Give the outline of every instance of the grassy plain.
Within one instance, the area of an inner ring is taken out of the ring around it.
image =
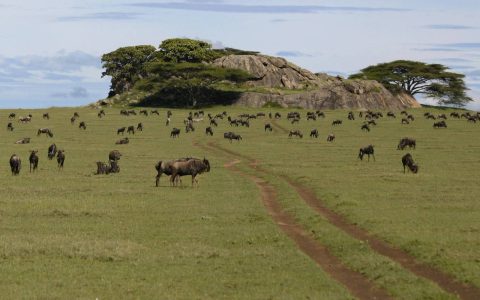
[[[207,119],[197,124],[195,133],[184,134],[182,122],[188,110],[173,110],[173,121],[169,128],[165,127],[165,109],[160,109],[160,116],[121,116],[116,108],[106,109],[107,117],[97,119],[97,111],[90,108],[0,111],[0,118],[6,125],[8,113],[14,111],[19,115],[34,114],[32,124],[14,123],[15,131],[0,130],[0,179],[0,270],[2,274],[0,293],[7,298],[156,298],[195,299],[215,298],[264,299],[349,299],[349,292],[297,249],[272,221],[262,204],[258,190],[252,182],[224,168],[223,164],[236,158],[231,155],[194,146],[213,143],[258,160],[271,174],[262,176],[277,188],[281,204],[320,242],[325,245],[349,267],[360,272],[399,299],[454,298],[429,281],[419,278],[389,259],[374,252],[369,246],[350,237],[313,212],[279,176],[287,175],[309,187],[331,208],[365,229],[412,254],[420,260],[452,274],[461,281],[480,287],[480,258],[478,254],[480,226],[478,167],[480,163],[479,125],[460,120],[447,120],[448,128],[435,130],[422,116],[425,109],[411,110],[416,119],[411,125],[400,125],[400,119],[382,118],[369,134],[360,130],[361,120],[347,121],[345,111],[326,111],[326,118],[292,125],[284,118],[288,110],[217,107],[205,110],[213,114],[226,110],[233,117],[243,112],[278,111],[284,115],[277,123],[286,129],[301,129],[305,135],[303,139],[292,139],[276,127],[272,133],[264,133],[263,126],[269,118],[253,120],[250,127],[231,128],[224,119],[211,138],[204,135]],[[185,156],[208,157],[212,166],[211,172],[200,176],[199,188],[190,188],[188,178],[184,179],[184,188],[170,188],[164,176],[158,189],[154,187],[155,161]],[[396,150],[397,142],[404,136],[417,138],[417,149],[410,151],[420,166],[419,174],[403,174],[400,158],[406,151]],[[107,161],[109,150],[121,150],[120,174],[93,176],[96,161]],[[117,128],[142,122],[146,129],[132,137],[129,145],[115,145]],[[55,161],[47,161],[46,149],[53,142],[66,151],[65,169],[58,172]],[[369,144],[375,144],[376,162],[358,161],[358,148]],[[15,177],[10,174],[8,160],[13,152],[21,156],[23,164],[21,175]],[[28,173],[28,153],[29,149],[39,149],[40,167],[36,174]],[[231,143],[223,139],[223,132],[231,130],[242,135],[243,141]],[[69,121],[75,110],[88,127],[85,132]],[[43,127],[51,128],[55,137],[36,136],[37,129]],[[169,131],[174,126],[183,129],[179,139],[169,139]],[[32,144],[14,145],[15,140],[31,136]],[[309,139],[308,134],[313,127],[320,131],[320,139]],[[344,120],[343,125],[335,128],[330,125],[336,117]],[[326,137],[332,131],[337,137],[334,143],[326,143]],[[40,115],[48,110],[51,120],[43,120]],[[252,173],[244,160],[238,167]],[[435,113],[446,113],[450,111],[427,109]]]

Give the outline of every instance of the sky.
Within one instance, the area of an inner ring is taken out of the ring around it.
[[[109,89],[109,78],[102,78],[101,55],[124,46],[147,44],[157,46],[166,38],[185,37],[209,41],[216,47],[228,47],[259,51],[265,54],[283,57],[306,69],[336,75],[348,76],[370,65],[400,59],[416,60],[444,64],[456,72],[465,74],[470,96],[476,100],[467,107],[480,111],[480,1],[476,0],[416,0],[327,0],[323,1],[303,0],[167,0],[163,1],[147,0],[51,0],[47,1],[27,0],[0,0],[0,108],[29,108],[84,105],[106,97]]]

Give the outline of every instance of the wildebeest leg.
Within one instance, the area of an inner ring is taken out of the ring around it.
[[[373,153],[372,155],[375,162],[376,160],[375,159],[375,155]]]
[[[159,185],[160,177],[161,177],[161,173],[159,172],[156,177],[156,187],[160,186]]]

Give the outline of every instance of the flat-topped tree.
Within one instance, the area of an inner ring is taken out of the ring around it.
[[[405,92],[412,96],[420,94],[437,100],[439,104],[444,104],[458,106],[462,106],[473,100],[465,94],[467,90],[464,80],[465,75],[447,71],[449,67],[439,64],[429,64],[421,62],[404,60],[398,60],[390,62],[379,64],[362,69],[359,73],[350,76],[351,79],[366,79],[375,80],[381,83],[392,92],[396,93],[401,92]]]
[[[164,40],[159,46],[159,53],[158,57],[166,62],[178,63],[185,62],[196,63],[203,62],[207,62],[212,60],[218,57],[218,54],[212,49],[212,45],[210,43],[203,41],[184,38],[175,38]]]

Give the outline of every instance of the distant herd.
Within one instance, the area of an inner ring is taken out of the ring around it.
[[[189,157],[174,160],[160,161],[154,166],[157,171],[156,186],[159,186],[160,178],[163,174],[170,176],[170,185],[177,186],[182,176],[191,176],[192,184],[198,183],[196,176],[210,170],[210,164],[208,160]],[[214,136],[214,127],[218,127],[220,121],[226,118],[231,127],[243,126],[249,128],[251,120],[266,117],[266,113],[248,114],[241,114],[234,118],[225,111],[215,115],[207,114],[209,121],[209,126],[205,128],[205,135]],[[118,150],[114,150],[109,153],[108,162],[96,161],[97,167],[95,174],[111,174],[120,172],[119,161],[122,155]],[[360,128],[362,131],[371,132],[371,126],[376,126],[378,118],[383,118],[382,112],[365,111],[357,113],[358,118],[365,118]],[[195,123],[203,121],[205,115],[204,111],[190,112],[184,120],[185,132],[195,132]],[[58,169],[63,169],[65,161],[65,151],[57,149],[57,145],[53,143],[48,147],[47,154],[48,159],[51,160],[56,157]],[[441,114],[436,116],[427,111],[423,117],[434,120],[433,128],[447,128],[447,115]],[[400,159],[405,173],[407,169],[416,174],[419,169],[411,154],[407,153]],[[465,112],[461,114],[457,112],[452,112],[449,117],[459,119],[463,118],[472,123],[480,122],[480,113]],[[116,135],[122,135],[126,134],[132,135],[145,129],[141,122],[134,126],[126,126],[116,129]],[[416,139],[406,137],[401,139],[397,146],[397,150],[416,149]],[[21,158],[14,153],[9,160],[12,175],[19,175],[21,168]],[[359,149],[358,157],[361,161],[366,155],[369,160],[371,155],[375,162],[374,145],[368,145]],[[30,172],[36,172],[39,163],[38,150],[31,150],[29,157]],[[400,124],[408,125],[415,120],[414,116],[403,110]],[[242,141],[242,136],[231,131],[224,132],[224,138],[230,141]],[[288,112],[287,117],[291,124],[299,123],[302,115],[298,112]],[[307,121],[325,117],[325,113],[320,111],[307,112],[306,117]],[[54,137],[53,131],[48,128],[38,128],[37,137],[43,134],[50,138]],[[288,131],[288,137],[303,138],[303,134],[299,129]],[[141,110],[137,114],[147,116],[152,115],[159,115],[158,110]],[[32,122],[32,114],[18,117],[18,121],[22,123]],[[180,128],[172,128],[170,138],[178,138],[181,132]],[[121,110],[120,114],[124,116],[137,115],[136,110]],[[277,120],[282,118],[280,112],[267,114],[269,119]],[[124,145],[130,142],[128,136],[116,141],[116,145]],[[70,119],[72,126],[81,117],[76,111]],[[16,141],[15,144],[30,144],[30,138],[23,138]],[[272,123],[265,123],[264,132],[273,132]],[[319,138],[318,129],[311,129],[310,138]],[[343,120],[336,119],[331,123],[332,127],[343,125]],[[167,117],[165,125],[169,126],[172,115],[172,111],[167,111]],[[78,127],[83,130],[87,129],[86,121],[79,121]],[[327,137],[327,142],[335,142],[335,135],[331,132]],[[347,120],[355,120],[356,116],[353,112],[348,112]],[[97,115],[99,119],[106,116],[105,110],[101,109]],[[385,115],[389,118],[396,119],[396,114],[390,111]],[[7,131],[14,131],[13,122],[8,122]],[[50,113],[43,113],[43,119],[50,120]],[[8,118],[11,120],[16,118],[16,113],[10,113]]]

